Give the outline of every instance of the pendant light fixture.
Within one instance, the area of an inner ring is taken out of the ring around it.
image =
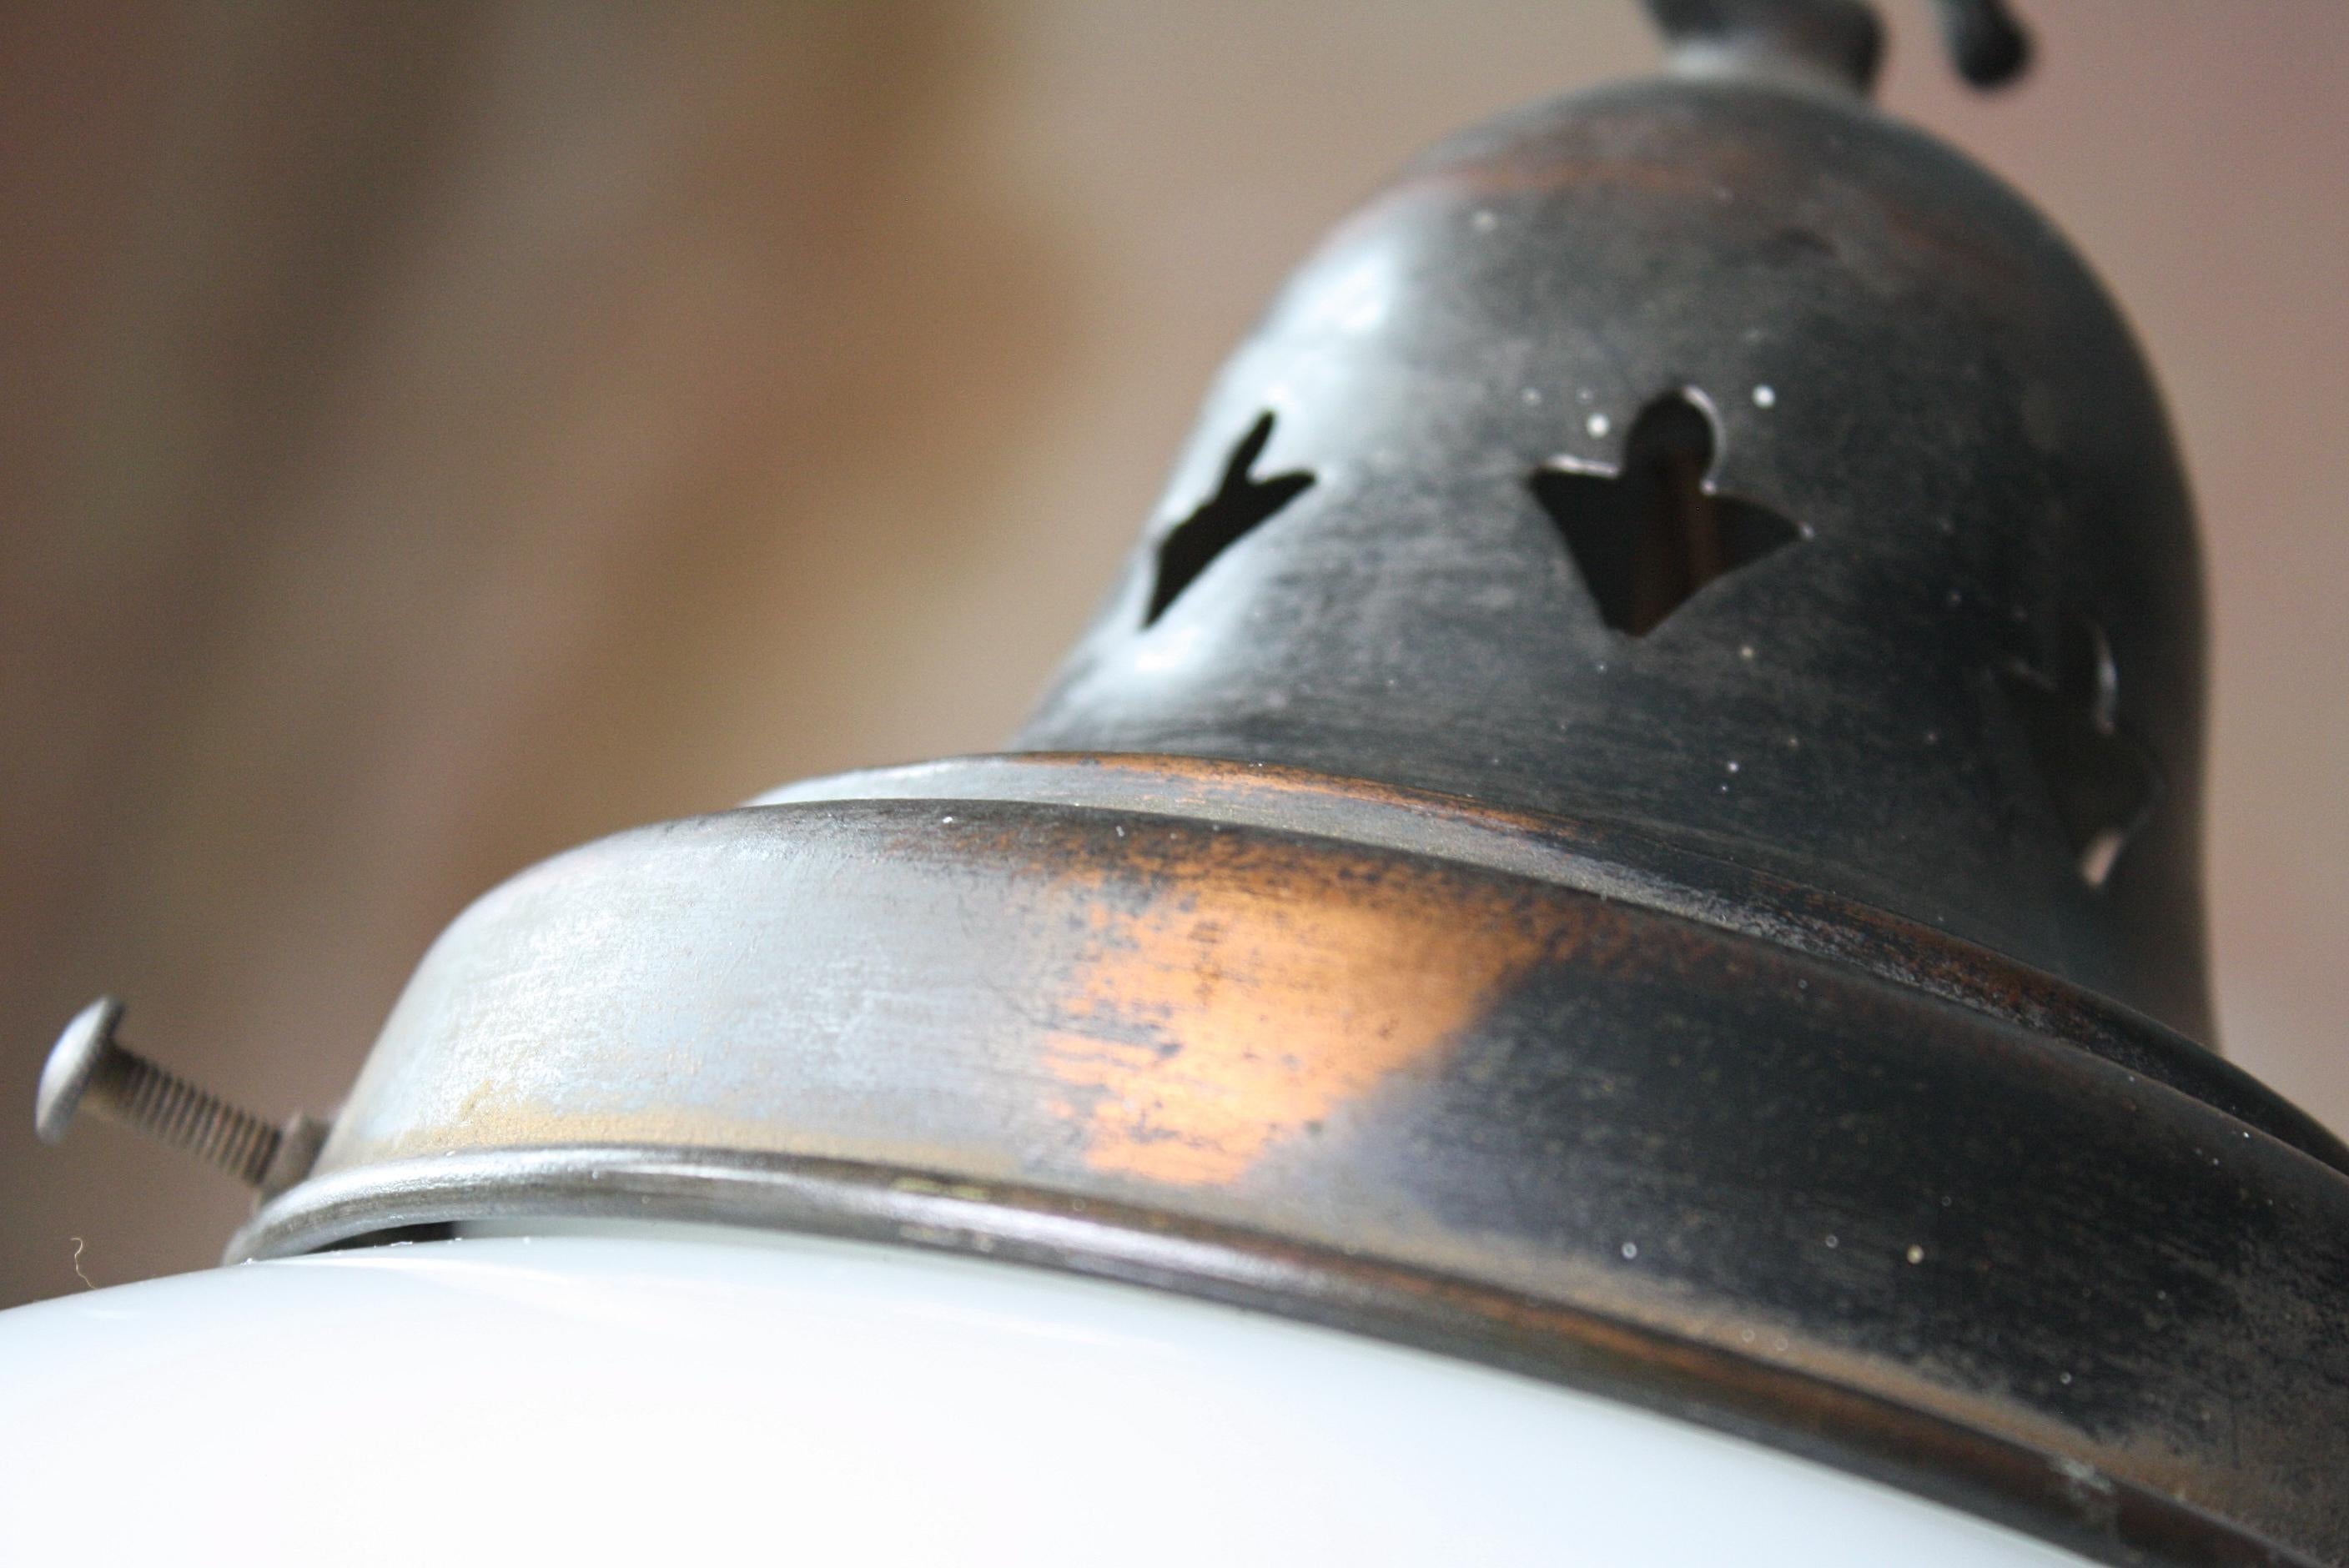
[[[1427,152],[1331,235],[1223,370],[1118,586],[1007,752],[797,783],[737,810],[631,831],[559,856],[483,896],[431,947],[332,1121],[275,1127],[206,1100],[129,1050],[111,1001],[77,1019],[42,1089],[45,1135],[91,1106],[197,1146],[264,1192],[222,1270],[0,1317],[11,1485],[94,1503],[89,1446],[215,1420],[239,1387],[268,1397],[232,1449],[255,1488],[237,1507],[287,1551],[367,1497],[389,1554],[720,1550],[736,1536],[855,1562],[2349,1563],[2349,1150],[2213,1049],[2199,873],[2204,625],[2192,511],[2156,389],[2113,304],[2046,222],[1980,168],[1869,106],[1878,23],[1857,0],[1652,0],[1671,71],[1511,112]],[[2022,37],[1993,5],[1944,5],[1961,67],[1991,82],[2021,66]],[[175,1505],[216,1510],[218,1470],[196,1460]]]

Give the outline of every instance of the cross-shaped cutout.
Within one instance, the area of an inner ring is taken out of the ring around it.
[[[1795,523],[1758,502],[1718,493],[1709,480],[1717,444],[1711,414],[1685,391],[1673,389],[1643,407],[1626,435],[1621,467],[1613,473],[1561,461],[1537,469],[1528,480],[1534,494],[1552,520],[1608,625],[1634,636],[1646,635],[1708,583],[1753,563],[1804,536]]]
[[[2020,719],[2063,825],[2074,843],[2080,875],[2091,887],[2103,886],[2124,847],[2149,820],[2164,785],[2152,754],[2117,727],[2117,673],[2107,637],[2099,624],[2082,616],[2071,621],[2053,675],[2017,663],[2002,671],[2005,689]]]
[[[1299,471],[1257,480],[1249,473],[1274,429],[1275,415],[1267,410],[1230,454],[1218,490],[1168,533],[1159,546],[1155,583],[1143,624],[1153,624],[1174,602],[1224,551],[1278,511],[1316,481],[1313,473]]]

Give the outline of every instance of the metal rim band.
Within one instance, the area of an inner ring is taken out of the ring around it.
[[[1322,835],[1534,879],[1781,945],[2040,1032],[2189,1094],[2348,1175],[2349,1145],[2220,1054],[2121,1005],[1941,931],[1611,822],[1507,810],[1469,799],[1274,765],[1157,754],[1021,753],[988,754],[825,776],[759,795],[750,807],[874,800],[981,801],[1155,812],[1220,824]]]
[[[318,1180],[267,1205],[230,1243],[228,1263],[291,1256],[424,1226],[529,1217],[648,1219],[745,1225],[969,1254],[1164,1290],[1425,1349],[1616,1399],[1834,1466],[2021,1531],[2103,1563],[2315,1564],[2197,1510],[2075,1461],[1826,1380],[1608,1315],[1417,1269],[1081,1197],[845,1161],[654,1147],[574,1147],[429,1157]]]

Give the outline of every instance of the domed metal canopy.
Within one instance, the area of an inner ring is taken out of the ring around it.
[[[2128,336],[2100,291],[2040,219],[1980,170],[1857,102],[1732,79],[1640,83],[1535,107],[1439,148],[1345,226],[1299,273],[1216,385],[1148,546],[1019,742],[1032,748],[1177,752],[1307,766],[1525,809],[1617,821],[1946,929],[2208,1038],[2195,810],[2201,745],[2199,587],[2189,511],[2159,408]]]
[[[2111,304],[2048,226],[1982,171],[1865,104],[1874,22],[1854,4],[1658,4],[1682,50],[1675,75],[1531,107],[1438,148],[1336,232],[1221,376],[1126,577],[1009,755],[846,776],[575,850],[489,893],[440,938],[398,1005],[308,1179],[263,1205],[230,1255],[270,1256],[485,1217],[650,1214],[798,1228],[987,1253],[1201,1295],[1433,1347],[1606,1392],[1895,1481],[2116,1563],[2349,1559],[2349,1150],[2211,1051],[2197,883],[2202,627],[2190,510],[2152,384]]]

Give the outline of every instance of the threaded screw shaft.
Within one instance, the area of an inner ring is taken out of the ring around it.
[[[85,1092],[84,1105],[99,1114],[144,1132],[229,1172],[249,1185],[259,1187],[282,1141],[282,1133],[252,1113],[231,1105],[118,1043],[104,1055]]]
[[[59,1037],[42,1075],[36,1111],[36,1130],[45,1141],[58,1142],[81,1106],[189,1152],[265,1193],[280,1191],[305,1174],[325,1134],[325,1124],[299,1116],[282,1130],[177,1076],[119,1042],[114,1034],[123,1008],[113,997],[101,997],[75,1016]]]

